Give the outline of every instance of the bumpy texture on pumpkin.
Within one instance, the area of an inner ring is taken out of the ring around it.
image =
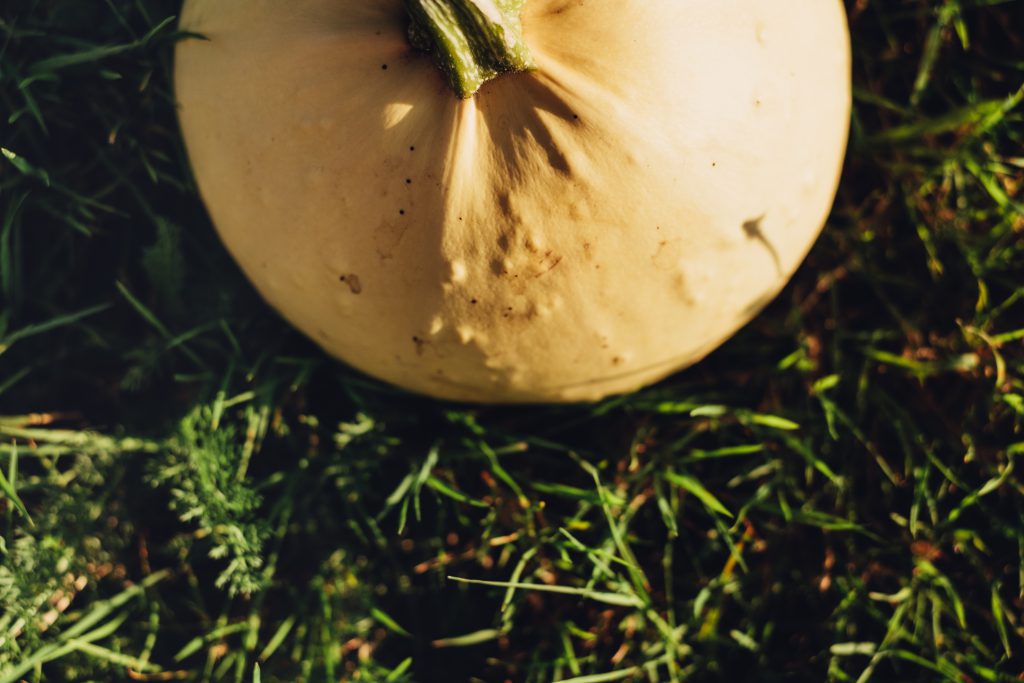
[[[229,250],[267,301],[330,353],[376,377],[406,388],[443,398],[492,402],[579,401],[630,391],[698,360],[746,322],[777,294],[814,242],[833,200],[846,141],[850,106],[849,43],[840,0],[528,0],[523,17],[524,33],[538,69],[492,80],[473,99],[456,99],[429,57],[410,48],[401,0],[186,0],[181,28],[206,36],[181,42],[176,57],[176,87],[188,151],[210,214]]]

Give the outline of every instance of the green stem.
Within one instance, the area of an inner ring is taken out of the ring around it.
[[[456,94],[463,99],[471,97],[486,82],[502,74],[533,69],[534,64],[523,38],[520,14],[526,0],[405,0],[405,6],[411,18],[409,37],[414,47],[432,53],[439,67],[445,74]]]

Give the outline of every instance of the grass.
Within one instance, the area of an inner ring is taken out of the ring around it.
[[[218,244],[189,175],[174,116],[169,73],[178,3],[171,0],[7,0],[0,16],[0,431],[0,681],[653,681],[1017,681],[1024,663],[1024,342],[1024,0],[848,1],[855,51],[856,108],[847,167],[830,225],[789,287],[758,319],[704,362],[652,388],[591,406],[498,409],[440,404],[390,389],[330,361],[262,305]]]

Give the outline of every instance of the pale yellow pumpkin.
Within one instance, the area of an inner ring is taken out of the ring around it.
[[[329,353],[384,381],[437,397],[481,402],[556,402],[590,400],[641,387],[700,359],[745,323],[778,293],[813,244],[831,207],[846,144],[850,105],[849,39],[840,0],[527,0],[521,21],[535,69],[497,77],[469,99],[457,98],[429,56],[411,48],[401,0],[186,0],[181,26],[206,38],[181,41],[176,56],[176,88],[185,140],[202,194],[225,245],[266,300]]]

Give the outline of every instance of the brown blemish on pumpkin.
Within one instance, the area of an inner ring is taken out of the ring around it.
[[[422,356],[424,352],[424,348],[428,342],[418,336],[412,336],[412,341],[415,346],[417,356]]]
[[[546,269],[532,276],[535,278],[538,278],[550,272],[555,268],[562,262],[563,258],[562,256],[558,256],[558,257],[554,259]],[[552,252],[548,252],[544,257],[548,257]]]
[[[684,253],[683,244],[683,240],[679,238],[673,239],[663,239],[658,241],[656,252],[651,257],[651,262],[654,267],[663,271],[670,271],[676,269]]]
[[[684,303],[692,305],[694,301],[693,297],[688,289],[686,277],[683,272],[677,272],[673,277],[671,282],[672,290]]]
[[[582,246],[582,254],[583,258],[587,261],[592,261],[594,258],[594,251],[592,248],[592,244],[588,241],[584,241],[581,246]]]
[[[531,233],[525,233],[512,227],[499,235],[496,241],[496,252],[489,262],[491,271],[495,276],[526,280],[539,277],[549,272],[562,261],[563,256],[555,253],[553,249],[547,249],[541,238]],[[503,210],[514,212],[513,207],[505,206]],[[503,202],[500,195],[499,203]]]
[[[362,293],[363,289],[362,284],[358,275],[354,274],[344,274],[339,277],[339,281],[347,285],[352,293],[357,295]]]
[[[497,276],[501,276],[506,275],[508,271],[505,265],[505,261],[501,259],[496,258],[491,260],[490,265],[492,273]]]
[[[777,273],[781,278],[783,271],[780,258],[777,251],[764,234],[761,225],[765,218],[766,214],[763,214],[756,218],[745,221],[741,226],[744,233],[748,239],[760,242],[768,251],[774,263]]]

